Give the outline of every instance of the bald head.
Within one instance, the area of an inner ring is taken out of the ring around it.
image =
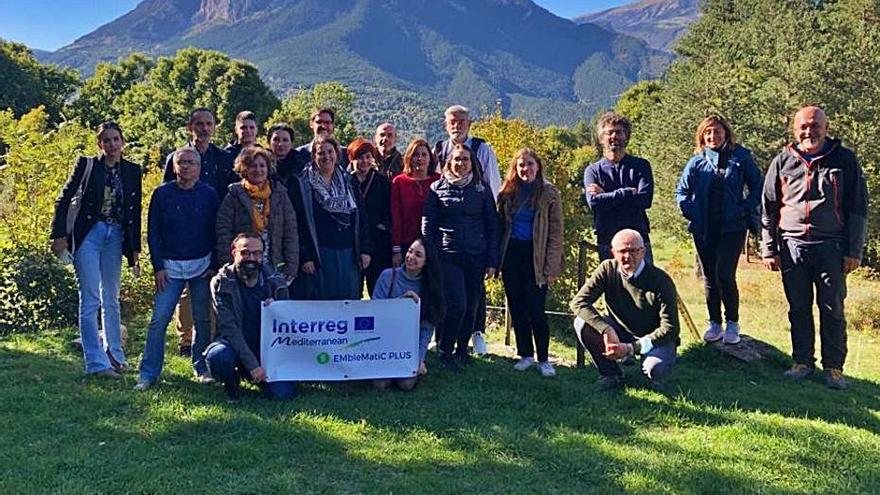
[[[382,156],[388,156],[396,146],[396,127],[388,122],[380,124],[377,128],[374,138],[374,144]]]
[[[793,123],[793,133],[800,151],[810,154],[816,154],[820,152],[825,144],[828,133],[828,119],[825,113],[820,107],[814,106],[807,106],[799,110],[796,114]]]
[[[644,241],[639,232],[631,229],[623,229],[616,233],[611,242],[612,253],[614,258],[617,262],[620,269],[629,276],[633,275],[644,259],[645,255]]]

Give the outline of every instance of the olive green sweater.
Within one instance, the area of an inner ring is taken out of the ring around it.
[[[654,346],[661,346],[671,343],[680,344],[676,287],[667,273],[651,264],[646,264],[642,272],[633,280],[625,279],[618,270],[618,263],[614,260],[607,260],[602,262],[571,302],[570,307],[575,314],[585,321],[587,325],[602,333],[611,327],[593,305],[604,293],[606,306],[611,316],[616,320],[629,332],[637,337],[649,336]]]

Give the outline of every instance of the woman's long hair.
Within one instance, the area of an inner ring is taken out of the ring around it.
[[[434,326],[439,326],[445,317],[446,309],[446,303],[445,294],[443,289],[438,252],[427,243],[423,238],[419,237],[414,242],[418,242],[425,248],[425,264],[421,272],[420,294],[421,304],[421,311],[420,318]]]
[[[521,185],[521,181],[517,174],[517,162],[522,158],[528,156],[534,159],[538,167],[538,169],[535,180],[535,189],[530,200],[531,208],[535,210],[539,198],[543,192],[544,183],[543,166],[541,159],[535,150],[527,147],[523,147],[517,151],[510,162],[506,176],[499,193],[498,200],[499,208],[504,203],[511,201],[515,201]]]
[[[438,161],[429,143],[425,139],[419,138],[410,142],[404,154],[403,163],[403,168],[402,173],[409,176],[412,176],[412,168],[411,164],[413,156],[418,147],[423,146],[427,149],[429,156],[429,163],[427,168],[428,176],[435,172],[438,166]]]
[[[448,158],[443,167],[444,175],[447,170],[451,170],[454,151],[460,149],[465,150],[468,152],[471,159],[471,171],[473,175],[472,183],[479,185],[483,180],[483,171],[481,166],[476,163],[475,155],[470,147],[464,144],[458,143],[453,145]]]

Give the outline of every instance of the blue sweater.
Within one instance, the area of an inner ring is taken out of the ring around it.
[[[650,228],[646,210],[651,207],[654,187],[652,173],[649,161],[626,154],[618,165],[605,158],[587,167],[584,174],[584,190],[591,184],[598,184],[604,192],[593,195],[586,193],[586,199],[593,213],[593,221],[598,243],[602,245],[609,245],[612,237],[620,230],[626,228],[634,229],[644,236],[649,233]],[[626,188],[635,188],[633,192]]]
[[[201,258],[213,252],[215,246],[216,218],[219,202],[217,194],[213,188],[199,181],[190,190],[183,190],[173,181],[161,185],[154,191],[150,201],[148,217],[148,243],[154,271],[161,271],[164,267],[163,259],[190,260]]]
[[[420,294],[421,284],[421,279],[411,278],[403,267],[385,269],[380,275],[373,290],[372,299],[387,299],[398,298],[411,289],[415,294]],[[392,278],[394,282],[392,287]]]

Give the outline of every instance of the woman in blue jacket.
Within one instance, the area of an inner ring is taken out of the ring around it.
[[[702,270],[709,323],[703,337],[706,342],[714,342],[722,339],[726,345],[740,343],[739,308],[739,297],[736,281],[737,263],[744,244],[746,230],[756,217],[763,181],[761,172],[755,163],[749,150],[735,143],[734,134],[729,124],[723,117],[713,115],[701,120],[695,135],[695,155],[687,162],[676,189],[676,198],[682,214],[689,222],[689,230],[693,236]],[[721,325],[721,305],[725,308],[726,328]],[[747,186],[748,194],[743,193]]]
[[[483,182],[480,167],[474,167],[472,151],[466,145],[456,144],[442,170],[442,177],[431,185],[424,208],[422,224],[422,234],[428,244],[440,252],[440,262],[447,308],[439,339],[441,365],[455,373],[461,372],[460,365],[469,362],[467,347],[473,329],[484,277],[494,276],[499,262],[499,229],[492,190]]]

